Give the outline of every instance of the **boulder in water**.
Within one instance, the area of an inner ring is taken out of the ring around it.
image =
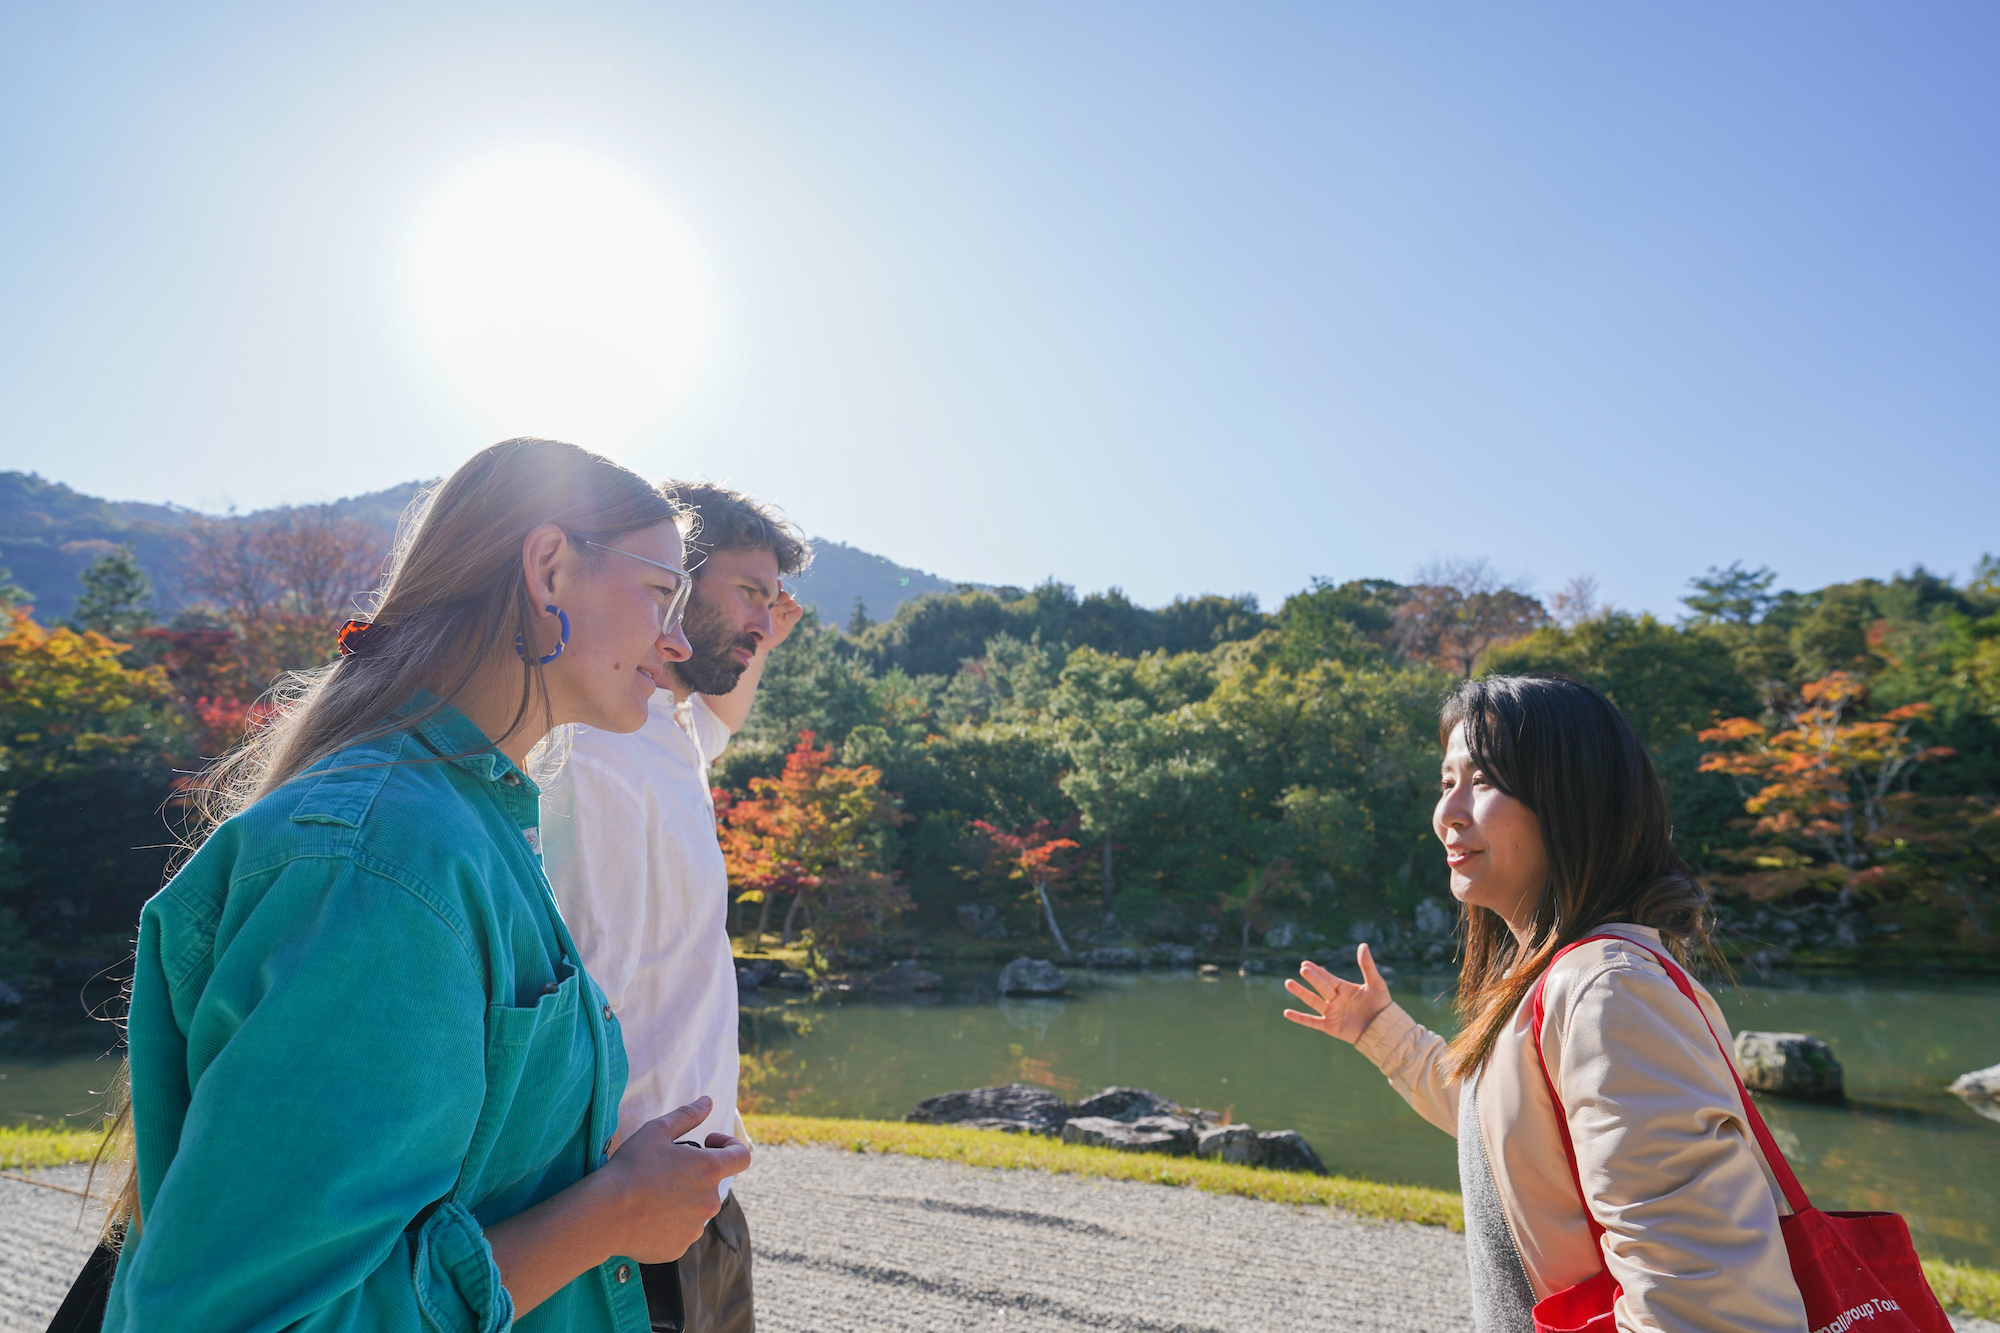
[[[1307,1141],[1295,1131],[1268,1131],[1258,1134],[1259,1149],[1256,1164],[1270,1169],[1324,1175],[1328,1174],[1327,1169]]]
[[[1961,1098],[1975,1112],[1989,1119],[2000,1121],[2000,1064],[1963,1075],[1949,1086],[1949,1090]]]
[[[1258,1134],[1249,1125],[1234,1124],[1212,1128],[1200,1134],[1197,1141],[1196,1155],[1202,1158],[1243,1165],[1259,1165],[1262,1153]]]
[[[1735,1054],[1743,1082],[1750,1089],[1775,1095],[1810,1100],[1840,1100],[1844,1095],[1843,1069],[1827,1042],[1801,1033],[1742,1031],[1735,1035]]]
[[[1001,1129],[1053,1136],[1060,1133],[1072,1110],[1059,1096],[1045,1088],[1016,1084],[948,1092],[922,1101],[905,1116],[906,1122],[926,1124],[959,1124],[986,1129]]]
[[[1008,964],[1000,974],[998,989],[1002,995],[1059,995],[1067,987],[1067,979],[1064,973],[1045,959],[1018,958]]]
[[[1168,1114],[1177,1109],[1169,1100],[1145,1089],[1114,1086],[1107,1088],[1071,1106],[1070,1115],[1077,1117],[1102,1117],[1132,1124],[1141,1117]]]
[[[1144,1116],[1130,1123],[1101,1116],[1071,1117],[1062,1125],[1063,1142],[1134,1152],[1153,1152],[1182,1155],[1191,1151],[1195,1145],[1192,1128],[1186,1121],[1167,1116]]]

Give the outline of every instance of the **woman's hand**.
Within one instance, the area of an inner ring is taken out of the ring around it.
[[[1391,993],[1376,967],[1367,943],[1357,948],[1357,961],[1365,981],[1359,985],[1343,980],[1311,960],[1302,963],[1300,970],[1307,984],[1287,979],[1287,990],[1314,1011],[1311,1015],[1287,1009],[1283,1017],[1352,1044],[1358,1041],[1372,1020],[1391,1004]]]
[[[706,1097],[641,1126],[622,1142],[600,1174],[622,1202],[615,1225],[622,1238],[614,1240],[609,1252],[627,1255],[645,1264],[675,1261],[699,1238],[706,1224],[720,1209],[720,1182],[747,1169],[751,1155],[748,1147],[727,1134],[710,1133],[703,1148],[676,1141],[708,1117],[713,1103]]]
[[[624,1141],[604,1167],[527,1211],[485,1228],[485,1235],[518,1315],[528,1312],[579,1275],[614,1256],[625,1256],[643,1263],[669,1262],[681,1257],[720,1208],[720,1181],[748,1168],[750,1148],[726,1134],[710,1133],[703,1148],[675,1142],[701,1124],[711,1112],[711,1099],[704,1097],[642,1126]]]

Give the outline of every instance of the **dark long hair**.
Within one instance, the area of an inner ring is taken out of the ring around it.
[[[1465,943],[1457,997],[1461,1031],[1451,1044],[1450,1059],[1461,1076],[1483,1066],[1500,1031],[1560,949],[1606,924],[1626,923],[1656,928],[1678,958],[1714,954],[1708,894],[1673,845],[1667,799],[1649,753],[1620,711],[1596,689],[1563,675],[1537,674],[1469,679],[1446,700],[1439,720],[1442,745],[1462,723],[1470,758],[1495,788],[1525,804],[1537,816],[1550,874],[1536,905],[1531,937],[1524,949],[1499,913],[1480,907],[1465,908]]]

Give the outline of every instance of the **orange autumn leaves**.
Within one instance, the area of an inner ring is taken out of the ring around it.
[[[1922,747],[1910,738],[1911,726],[1931,712],[1929,703],[1914,703],[1891,710],[1876,720],[1848,720],[1866,699],[1866,684],[1846,672],[1836,672],[1802,686],[1797,704],[1785,711],[1786,724],[1775,731],[1746,717],[1731,718],[1697,734],[1700,741],[1731,747],[1703,755],[1699,770],[1727,774],[1763,785],[1747,797],[1744,808],[1757,817],[1754,833],[1809,841],[1836,863],[1852,868],[1870,859],[1870,845],[1884,832],[1896,783],[1914,765],[1953,754],[1949,747]]]
[[[795,928],[803,924],[805,944],[818,963],[830,949],[880,931],[909,907],[908,895],[887,865],[889,834],[906,819],[881,783],[882,773],[871,765],[835,766],[831,746],[815,748],[813,732],[803,731],[778,777],[751,778],[748,797],[735,797],[719,787],[714,793],[721,845],[738,902],[759,905],[758,940],[769,926],[773,904],[781,897],[789,900],[782,931],[784,945],[792,944]]]

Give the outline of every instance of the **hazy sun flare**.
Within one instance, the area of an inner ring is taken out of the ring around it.
[[[699,259],[669,209],[638,182],[599,161],[538,152],[493,159],[449,181],[424,210],[413,238],[411,278],[416,314],[431,349],[453,380],[507,434],[552,434],[587,444],[607,444],[661,416],[697,372],[706,339],[705,285]]]

